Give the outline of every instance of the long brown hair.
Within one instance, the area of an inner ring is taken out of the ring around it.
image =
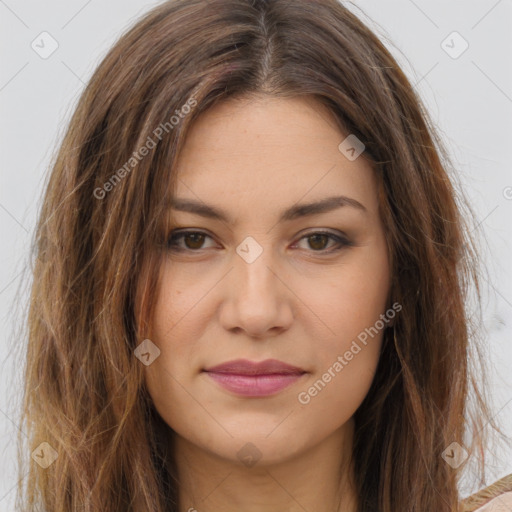
[[[403,305],[394,327],[386,330],[380,362],[370,391],[355,414],[356,432],[353,453],[359,512],[453,511],[459,508],[458,480],[468,461],[455,469],[441,457],[453,441],[478,458],[480,473],[484,475],[485,426],[490,419],[485,392],[478,388],[476,371],[467,361],[478,361],[478,315],[466,308],[471,294],[479,298],[479,272],[468,220],[473,218],[461,192],[457,190],[446,150],[412,85],[376,35],[337,0],[172,0],[155,7],[122,36],[100,64],[81,96],[49,175],[33,246],[33,279],[29,309],[23,418],[30,448],[51,459],[51,446],[58,455],[46,469],[31,460],[25,496],[19,491],[22,509],[64,512],[178,511],[178,483],[171,452],[165,449],[166,426],[156,413],[144,385],[144,367],[133,351],[145,339],[161,261],[165,254],[160,223],[176,184],[175,163],[194,119],[211,106],[227,98],[269,95],[276,97],[311,97],[329,109],[345,135],[354,134],[364,143],[379,185],[381,213],[386,230],[392,271],[391,302]]]

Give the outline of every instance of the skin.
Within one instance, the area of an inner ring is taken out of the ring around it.
[[[346,138],[324,107],[312,99],[259,97],[224,101],[200,116],[189,134],[177,166],[179,181],[176,197],[197,200],[222,209],[230,216],[230,223],[170,209],[168,230],[195,229],[208,235],[202,238],[182,237],[175,242],[184,252],[169,250],[162,265],[156,305],[151,321],[151,340],[162,352],[146,369],[147,388],[159,413],[172,430],[171,440],[180,478],[180,512],[197,512],[333,511],[355,512],[357,502],[352,481],[353,469],[349,456],[354,434],[353,415],[368,392],[377,367],[384,328],[306,404],[298,402],[299,393],[306,391],[346,352],[359,334],[378,320],[388,307],[390,276],[385,234],[378,210],[377,186],[370,163],[362,156],[350,162],[337,147]],[[274,358],[308,371],[292,385],[269,397],[242,397],[222,388],[202,369],[237,358],[259,361]],[[361,202],[366,211],[346,205],[324,213],[278,222],[279,213],[292,205],[320,200],[333,195],[344,195]],[[250,264],[235,251],[248,235],[254,238],[264,252]],[[333,251],[338,245],[336,239],[310,237],[313,233],[326,230],[349,239],[353,245]],[[257,448],[245,448],[258,459],[252,467],[242,462],[236,453],[249,442]]]

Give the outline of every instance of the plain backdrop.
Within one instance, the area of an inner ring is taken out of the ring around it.
[[[363,0],[345,4],[377,33],[401,65],[426,105],[448,148],[485,234],[485,260],[490,276],[486,284],[483,327],[486,331],[487,360],[491,371],[490,391],[495,419],[508,437],[512,438],[512,282],[510,265],[512,230],[512,178],[510,153],[512,128],[512,2],[508,0],[413,0]],[[46,0],[0,0],[0,166],[0,317],[1,321],[0,346],[0,511],[14,511],[14,488],[17,482],[16,444],[23,363],[24,339],[16,333],[16,324],[24,321],[13,301],[27,302],[28,287],[22,272],[26,265],[43,185],[52,155],[61,138],[74,106],[93,70],[120,34],[142,14],[158,3],[139,0]],[[490,455],[488,484],[512,471],[512,448],[506,445]],[[476,490],[468,473],[468,484],[461,489],[465,496]],[[45,59],[40,53],[52,50],[52,45],[59,46]]]

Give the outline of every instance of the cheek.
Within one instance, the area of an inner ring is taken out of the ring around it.
[[[207,299],[206,295],[209,289],[214,286],[215,280],[207,278],[198,279],[197,272],[192,272],[186,267],[174,272],[171,265],[164,265],[156,302],[151,321],[151,334],[161,345],[162,355],[168,357],[170,353],[178,354],[172,360],[166,361],[169,365],[165,368],[180,368],[178,359],[188,361],[189,355],[194,349],[195,340],[199,340],[204,329],[203,323],[208,321],[205,315],[201,315],[202,306]]]
[[[154,342],[160,350],[160,354],[153,363],[145,368],[145,384],[157,411],[170,427],[174,429],[185,421],[186,425],[204,422],[204,411],[199,407],[191,406],[197,400],[194,396],[194,390],[191,384],[191,380],[197,367],[197,352],[194,348],[194,340],[199,338],[192,332],[186,333],[180,324],[162,322],[159,326],[155,321]],[[200,403],[204,397],[198,397]],[[170,329],[174,324],[174,328]]]
[[[335,358],[324,372],[317,375],[300,391],[297,400],[301,407],[302,425],[308,425],[311,436],[315,438],[327,436],[350,420],[365,398],[371,386],[378,363],[380,342],[376,339],[374,345],[369,349],[364,349],[345,365],[341,363],[339,367],[334,364]]]
[[[320,343],[323,353],[332,355],[333,352],[343,353],[350,348],[351,342],[357,338],[364,342],[365,338],[378,338],[374,329],[377,323],[377,331],[382,331],[387,324],[382,325],[381,316],[386,310],[390,280],[387,255],[384,249],[380,250],[365,248],[345,259],[343,263],[323,278],[316,280],[316,287],[307,286],[299,292],[307,298],[307,304],[310,308],[310,317],[316,316],[322,323],[317,330],[316,343]],[[368,335],[369,329],[374,336]]]
[[[190,374],[197,366],[197,351],[195,347],[196,340],[201,339],[201,333],[204,328],[196,314],[198,305],[204,294],[204,284],[197,286],[199,279],[191,279],[185,271],[174,276],[172,271],[164,265],[157,293],[157,298],[151,319],[150,340],[160,349],[160,354],[153,363],[145,368],[145,380],[147,388],[157,410],[170,426],[175,425],[178,414],[187,408],[187,400],[191,398],[187,393],[188,381]]]
[[[331,325],[336,331],[336,337],[324,338],[317,346],[313,356],[316,361],[315,370],[299,391],[296,401],[301,405],[308,423],[316,423],[318,418],[323,418],[321,429],[324,433],[345,423],[356,411],[369,391],[378,365],[384,332],[386,327],[380,319],[381,310],[369,308],[364,311],[357,310],[353,317],[341,315],[338,321],[331,320]]]
[[[382,238],[382,251],[360,251],[356,258],[346,260],[333,274],[337,277],[321,288],[316,288],[308,293],[308,304],[322,321],[316,330],[314,356],[317,363],[314,375],[302,389],[306,394],[300,403],[316,403],[315,407],[322,408],[335,406],[342,415],[344,410],[354,412],[368,391],[377,367],[384,333],[395,312],[389,315],[386,309],[389,287],[388,260]]]

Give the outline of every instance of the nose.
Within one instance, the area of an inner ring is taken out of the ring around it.
[[[293,320],[293,306],[292,301],[294,296],[283,272],[276,263],[272,260],[271,249],[266,248],[256,260],[249,263],[237,254],[233,256],[233,268],[224,281],[222,293],[222,304],[220,308],[220,322],[224,328],[233,332],[243,332],[253,338],[265,338],[278,335],[289,328]]]

